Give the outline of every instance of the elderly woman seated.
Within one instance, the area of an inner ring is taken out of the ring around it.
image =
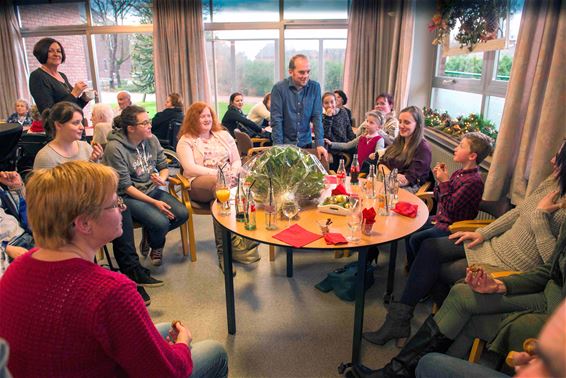
[[[113,169],[99,164],[76,161],[34,172],[27,185],[28,216],[37,247],[16,259],[4,274],[0,288],[0,333],[10,346],[11,352],[8,369],[15,376],[37,377],[42,376],[58,377],[153,376],[171,377],[206,376],[225,377],[227,373],[227,358],[223,346],[216,342],[208,341],[191,345],[191,333],[180,321],[159,326],[160,331],[154,326],[142,300],[136,293],[136,285],[124,275],[104,269],[93,262],[97,250],[122,233],[121,221],[124,204],[117,194],[118,177]],[[169,333],[167,340],[163,335],[165,329]]]

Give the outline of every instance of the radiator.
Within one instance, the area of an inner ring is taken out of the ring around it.
[[[451,173],[461,168],[460,164],[453,162],[453,151],[449,150],[445,147],[440,145],[434,141],[427,139],[430,143],[432,151],[432,155],[431,168],[435,166],[437,162],[444,162],[450,174]],[[476,219],[483,220],[494,219],[494,217],[487,213],[480,211]],[[485,182],[487,171],[481,168],[480,169],[480,173]]]

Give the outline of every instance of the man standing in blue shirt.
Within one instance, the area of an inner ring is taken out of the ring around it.
[[[322,112],[321,91],[319,83],[309,79],[310,73],[310,64],[308,58],[302,54],[297,54],[290,59],[289,66],[289,77],[275,84],[271,92],[271,123],[273,144],[292,144],[304,148],[312,148],[313,146],[310,124],[312,122],[314,128],[315,142],[318,157],[327,159],[327,152],[324,146],[324,135],[322,123]]]

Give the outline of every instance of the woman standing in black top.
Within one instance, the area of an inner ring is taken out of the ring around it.
[[[227,128],[230,134],[234,137],[234,129],[238,128],[241,131],[247,134],[251,137],[256,137],[271,138],[271,134],[265,131],[254,122],[246,118],[245,114],[241,111],[244,103],[242,93],[236,92],[230,95],[228,110],[227,110],[222,119],[222,125]]]
[[[58,103],[64,101],[72,102],[83,108],[91,99],[84,92],[87,87],[86,81],[79,81],[72,87],[65,74],[58,71],[59,65],[65,62],[66,55],[63,46],[56,40],[52,38],[43,38],[36,43],[32,52],[42,66],[31,73],[29,83],[30,92],[37,106],[40,113]]]

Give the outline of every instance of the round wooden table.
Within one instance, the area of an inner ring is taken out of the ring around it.
[[[358,262],[352,356],[352,363],[359,363],[362,329],[363,327],[365,269],[367,251],[369,247],[391,242],[387,287],[384,300],[388,302],[391,298],[394,280],[397,245],[397,240],[401,239],[419,229],[426,221],[429,214],[426,206],[423,201],[413,194],[400,188],[399,193],[399,201],[409,202],[418,205],[417,217],[413,218],[402,216],[393,212],[387,216],[377,216],[370,236],[357,232],[361,240],[352,243],[337,245],[327,245],[323,237],[300,248],[324,250],[348,249],[358,251]],[[293,247],[272,237],[276,234],[287,228],[288,220],[277,219],[278,230],[265,230],[265,214],[260,207],[256,213],[257,226],[255,230],[246,230],[243,223],[236,221],[234,205],[232,200],[230,215],[220,215],[220,206],[217,202],[211,208],[213,217],[223,230],[224,264],[228,330],[229,334],[236,334],[234,293],[232,267],[232,255],[231,234],[233,233],[262,243],[286,248],[287,254],[287,276],[291,277],[293,273]],[[321,234],[321,229],[317,222],[331,218],[330,232],[338,232],[347,237],[350,233],[347,224],[347,216],[336,215],[321,212],[315,205],[300,210],[298,219],[292,220],[291,224],[297,224],[309,231]],[[363,203],[363,209],[375,205],[375,200],[365,199]],[[321,198],[328,196],[335,185],[330,185],[323,193]],[[360,188],[353,190],[347,185],[349,191],[354,192]]]

